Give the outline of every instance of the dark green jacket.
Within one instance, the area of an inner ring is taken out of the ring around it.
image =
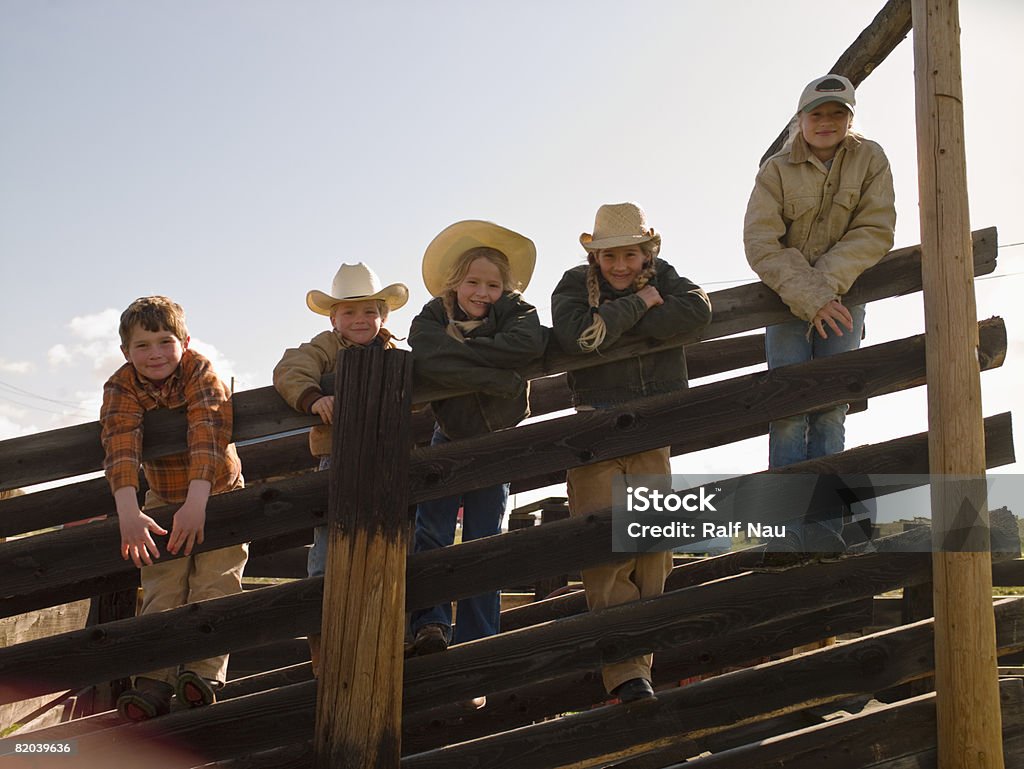
[[[469,394],[432,402],[431,406],[441,430],[451,439],[467,438],[516,425],[529,414],[527,381],[517,371],[543,356],[549,330],[540,325],[535,308],[523,300],[519,293],[506,293],[493,304],[483,324],[467,334],[464,343],[446,333],[447,320],[441,298],[432,299],[412,322],[409,341],[414,357],[414,383],[474,392]]]
[[[679,276],[671,265],[659,258],[655,262],[656,274],[649,284],[656,287],[665,302],[646,311],[644,302],[633,290],[617,291],[599,276],[602,303],[599,311],[606,324],[607,334],[601,346],[593,353],[583,353],[576,340],[592,322],[586,287],[587,265],[578,266],[566,272],[552,294],[553,334],[564,352],[575,355],[589,354],[597,356],[622,344],[644,339],[660,340],[705,327],[711,320],[710,302],[705,292],[689,280]],[[607,407],[639,397],[669,392],[687,387],[686,361],[683,347],[646,354],[570,372],[568,378],[576,406]]]

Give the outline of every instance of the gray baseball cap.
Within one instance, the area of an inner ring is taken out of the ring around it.
[[[801,95],[798,108],[798,112],[807,112],[824,103],[834,101],[842,104],[848,108],[852,115],[855,107],[855,90],[850,80],[843,76],[835,74],[829,74],[814,80],[806,86]]]

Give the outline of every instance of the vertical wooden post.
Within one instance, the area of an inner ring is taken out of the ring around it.
[[[329,546],[324,588],[321,654],[314,747],[314,768],[319,769],[378,767],[399,769],[400,751],[406,561],[409,528],[407,524],[408,466],[411,443],[411,354],[404,350],[348,349],[339,358],[335,381],[334,435],[331,458],[328,527]]]
[[[1004,766],[1001,739],[1001,718],[995,652],[995,629],[991,598],[991,565],[987,506],[984,482],[985,462],[976,317],[964,147],[958,8],[957,0],[912,0],[923,280],[927,344],[930,473],[940,482],[932,482],[932,506],[935,549],[933,561],[938,748],[938,762],[943,769],[1000,769]]]

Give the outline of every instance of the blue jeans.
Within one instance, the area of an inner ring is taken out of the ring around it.
[[[769,468],[777,468],[843,451],[845,444],[844,423],[849,404],[842,404],[834,407],[771,422],[769,433]],[[826,357],[858,349],[863,335],[865,312],[864,304],[848,307],[853,319],[853,331],[847,331],[844,327],[842,336],[835,335],[826,325],[827,339],[822,339],[814,329],[807,335],[808,325],[805,321],[795,320],[768,327],[766,331],[766,354],[769,369]],[[836,534],[842,531],[842,518],[833,516],[818,523]],[[790,521],[787,525],[787,533],[798,535],[801,539],[818,537],[803,537],[799,526]]]
[[[509,488],[507,483],[421,503],[417,507],[414,552],[422,552],[454,544],[458,508],[463,507],[462,541],[468,541],[499,534],[506,508]],[[491,591],[458,601],[456,630],[450,641],[456,644],[494,635],[498,632],[500,620],[500,591]],[[411,612],[411,627],[413,634],[426,624],[437,624],[449,629],[446,634],[451,635],[452,613],[451,603],[447,603]],[[430,445],[446,443],[449,439],[436,427]]]
[[[325,525],[313,527],[313,544],[307,556],[307,573],[309,577],[323,576],[325,573],[327,557],[328,541],[327,533],[329,528]],[[321,456],[317,470],[322,471],[330,468],[330,456]]]

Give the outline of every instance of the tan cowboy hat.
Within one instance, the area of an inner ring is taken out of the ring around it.
[[[630,202],[603,205],[597,210],[593,234],[583,233],[580,237],[580,242],[588,252],[629,245],[636,245],[651,241],[656,248],[660,248],[661,236],[652,228],[648,228],[644,211],[638,204]]]
[[[385,301],[389,310],[395,310],[403,306],[408,301],[408,288],[403,284],[397,283],[381,288],[381,283],[377,275],[367,266],[361,262],[353,265],[342,264],[334,278],[330,294],[315,290],[308,291],[306,299],[308,306],[313,312],[330,317],[332,308],[339,303],[360,301],[377,300]]]
[[[443,291],[447,276],[455,260],[468,250],[479,247],[489,247],[502,252],[508,259],[513,280],[520,290],[525,290],[531,279],[536,260],[536,247],[532,240],[520,234],[491,222],[479,220],[466,220],[452,224],[439,233],[428,246],[423,257],[422,272],[424,283],[432,296],[439,296]]]

